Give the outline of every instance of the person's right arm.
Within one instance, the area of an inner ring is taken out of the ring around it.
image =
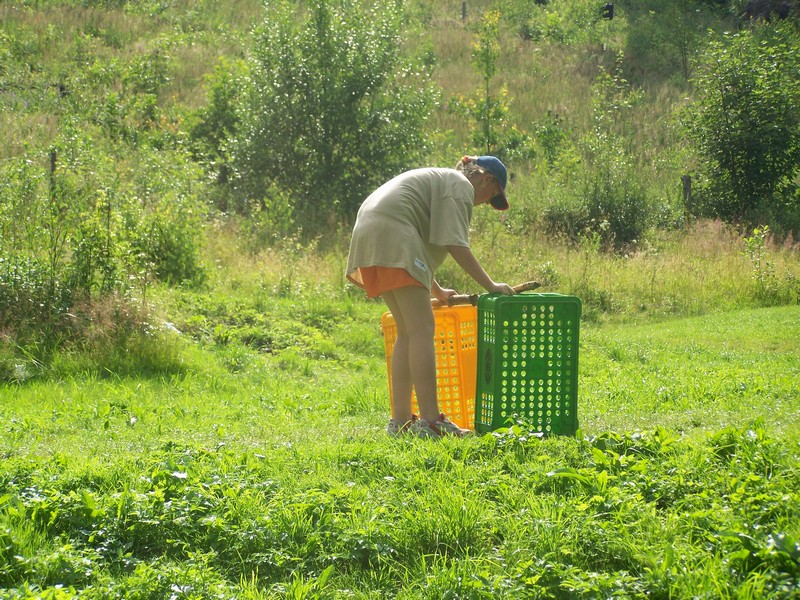
[[[480,285],[488,292],[493,293],[499,293],[508,295],[512,295],[516,292],[508,284],[495,282],[485,271],[469,247],[461,246],[447,246],[448,251],[458,265]]]

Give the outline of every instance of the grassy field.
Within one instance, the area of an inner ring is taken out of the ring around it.
[[[4,597],[95,598],[794,598],[800,571],[800,397],[800,360],[797,356],[800,310],[797,305],[759,307],[757,281],[740,277],[730,306],[717,304],[718,289],[697,287],[694,308],[641,310],[625,283],[627,270],[661,269],[653,297],[676,285],[701,242],[711,244],[706,230],[659,253],[624,260],[591,252],[574,261],[559,260],[562,284],[547,289],[569,293],[585,279],[600,297],[616,297],[622,310],[604,313],[589,299],[580,337],[579,435],[543,439],[526,424],[465,440],[390,439],[385,435],[388,395],[380,322],[383,306],[341,286],[340,257],[289,248],[252,257],[232,252],[221,238],[213,259],[221,268],[205,292],[153,289],[150,333],[117,351],[62,351],[44,366],[20,362],[18,383],[0,387],[0,588]],[[736,255],[710,252],[695,259],[696,278],[716,277]],[[509,281],[516,277],[514,262],[505,261]],[[781,249],[770,249],[771,261],[781,262]]]

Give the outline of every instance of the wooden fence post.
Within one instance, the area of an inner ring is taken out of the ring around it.
[[[683,188],[682,192],[683,196],[684,212],[687,226],[690,222],[694,212],[692,197],[692,180],[691,175],[686,174],[681,177]]]

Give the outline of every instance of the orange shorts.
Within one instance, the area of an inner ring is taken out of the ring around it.
[[[351,282],[365,290],[370,298],[374,298],[380,296],[386,292],[403,287],[411,286],[426,287],[421,283],[412,277],[406,270],[402,268],[375,266],[357,268],[348,278]]]

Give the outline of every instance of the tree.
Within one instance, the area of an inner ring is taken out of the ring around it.
[[[295,220],[310,234],[334,219],[352,219],[365,196],[380,182],[417,163],[427,147],[422,127],[433,106],[433,88],[428,74],[410,68],[402,58],[399,35],[403,3],[385,1],[353,6],[340,0],[313,0],[305,12],[298,14],[294,2],[266,2],[267,17],[255,37],[249,75],[245,80],[240,115],[240,129],[231,149],[239,188],[255,200],[269,188],[287,191],[292,199]]]
[[[710,44],[703,69],[695,82],[697,92],[696,99],[689,109],[688,129],[702,161],[705,180],[699,195],[706,214],[746,225],[769,224],[779,231],[797,230],[800,225],[800,198],[798,194],[797,178],[800,173],[800,57],[796,50],[800,44],[800,36],[792,23],[784,22],[772,25],[761,24],[735,34],[728,34]]]

